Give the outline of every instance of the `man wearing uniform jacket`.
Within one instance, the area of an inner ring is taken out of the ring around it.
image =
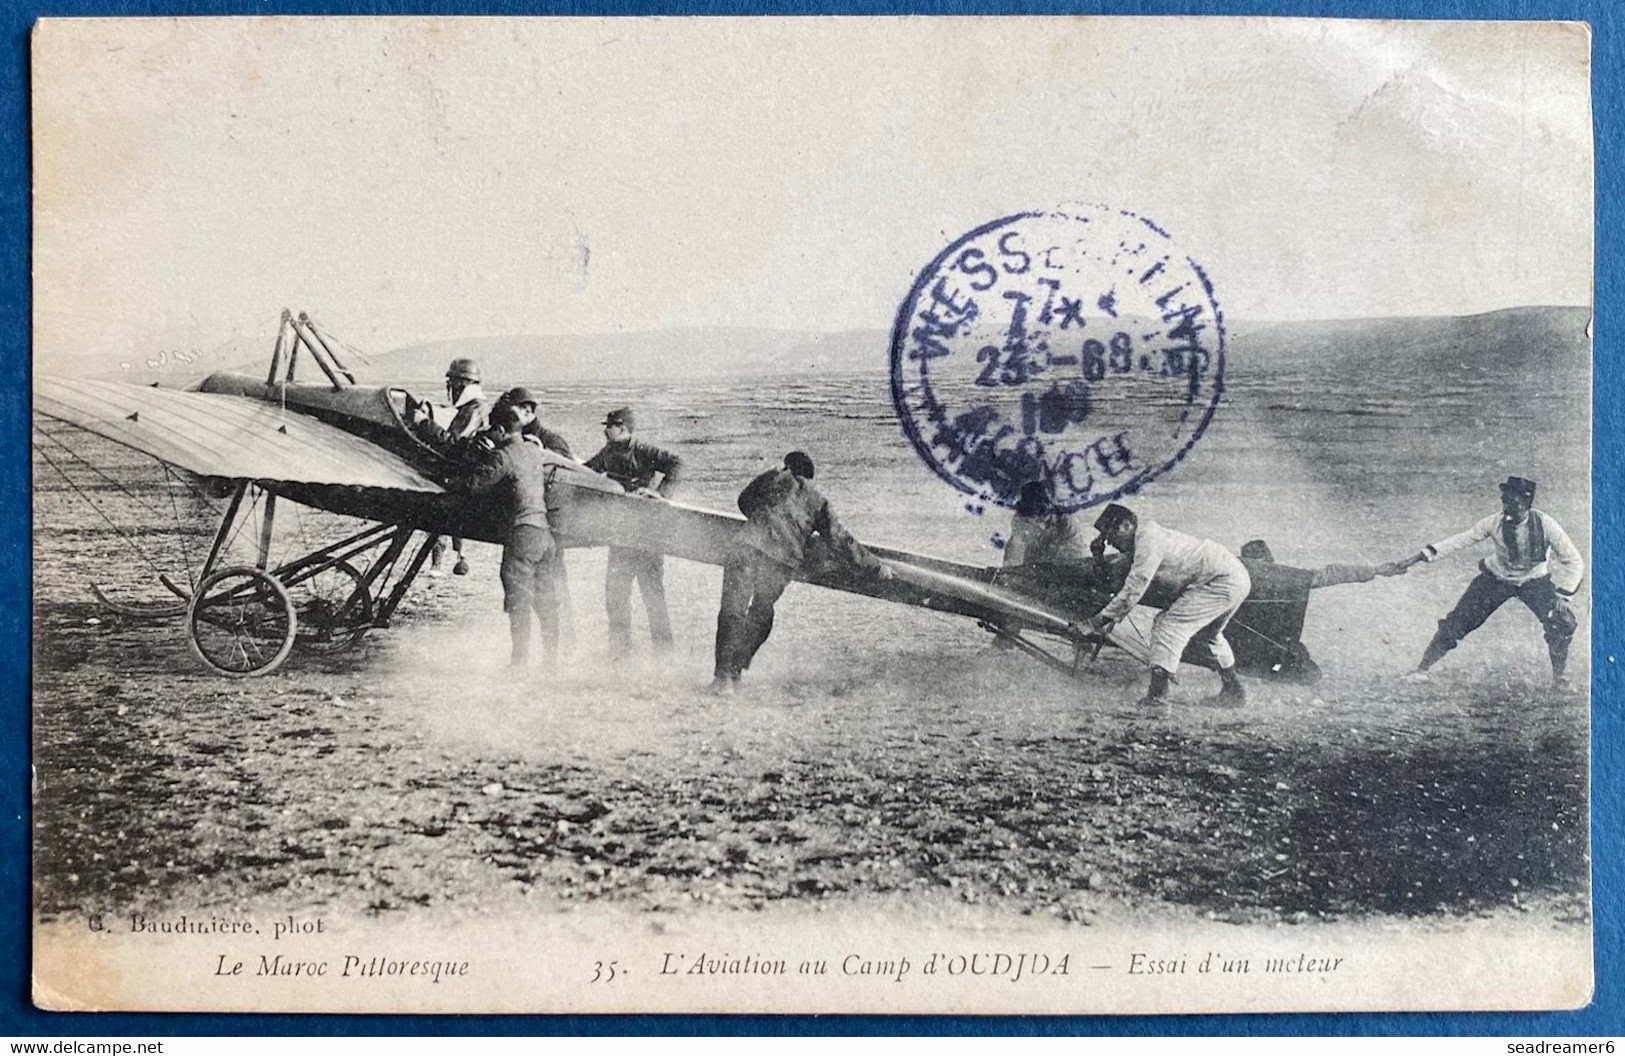
[[[846,566],[888,579],[893,573],[843,529],[824,497],[813,487],[814,465],[809,455],[795,450],[784,457],[784,468],[767,471],[756,478],[739,494],[738,506],[747,519],[734,554],[725,567],[716,636],[714,694],[730,695],[773,628],[774,605],[807,558],[808,546],[814,535],[821,537],[829,553]]]
[[[669,652],[674,644],[663,580],[663,554],[629,548],[611,547],[608,554],[605,588],[605,601],[612,654],[623,655],[631,649],[631,589],[636,581],[647,613],[651,637],[657,652]],[[585,463],[588,468],[608,476],[630,494],[668,499],[677,485],[682,462],[678,455],[634,440],[635,416],[630,406],[610,411],[604,422],[605,446]]]
[[[529,665],[532,611],[537,616],[544,650],[544,662],[551,664],[556,660],[559,634],[552,564],[557,551],[548,520],[547,493],[552,471],[538,445],[526,442],[521,434],[520,413],[511,405],[496,412],[495,421],[505,432],[488,461],[476,470],[467,485],[472,501],[495,503],[508,524],[500,570],[511,635],[511,663],[518,668]]]
[[[1480,562],[1480,570],[1453,609],[1441,620],[1412,677],[1424,680],[1429,669],[1508,600],[1516,596],[1542,623],[1554,685],[1562,686],[1569,647],[1578,623],[1572,600],[1584,576],[1584,560],[1559,523],[1552,516],[1532,507],[1537,486],[1533,480],[1512,476],[1500,485],[1502,510],[1479,521],[1467,530],[1434,543],[1399,564],[1405,568],[1418,563],[1435,561],[1488,540],[1494,543],[1494,552]]]
[[[491,421],[496,421],[496,412],[506,404],[517,411],[520,435],[531,444],[538,444],[552,452],[571,459],[569,441],[542,424],[536,413],[539,403],[535,395],[521,384],[499,395],[491,407]],[[562,550],[552,556],[552,581],[559,600],[559,627],[565,646],[575,645],[575,633],[570,600],[570,570]],[[493,425],[474,438],[474,458],[490,458],[505,433],[500,426]]]
[[[1166,528],[1149,519],[1142,521],[1128,508],[1113,503],[1105,508],[1094,525],[1101,535],[1092,548],[1101,553],[1106,543],[1131,557],[1130,567],[1121,589],[1089,623],[1098,634],[1129,615],[1155,578],[1178,591],[1177,599],[1154,618],[1150,636],[1150,685],[1140,704],[1159,710],[1165,707],[1168,685],[1187,646],[1193,639],[1208,649],[1224,686],[1209,703],[1233,708],[1245,704],[1246,694],[1235,668],[1235,656],[1223,633],[1228,622],[1248,596],[1252,584],[1244,564],[1220,544]]]
[[[1407,566],[1402,562],[1390,562],[1379,565],[1336,563],[1319,566],[1313,569],[1291,569],[1277,564],[1267,543],[1260,539],[1247,542],[1241,547],[1240,555],[1243,561],[1272,566],[1305,577],[1307,589],[1313,590],[1348,584],[1364,584],[1380,576],[1388,577],[1402,574]]]
[[[491,425],[473,439],[471,446],[471,459],[488,462],[505,436],[505,430],[495,423],[502,408],[511,405],[520,415],[521,435],[524,440],[566,457],[573,457],[567,441],[559,434],[542,425],[537,414],[539,400],[525,387],[513,387],[497,398],[490,412]],[[567,562],[561,549],[553,558],[551,564],[555,579],[555,591],[561,616],[560,629],[566,646],[573,645],[572,607]]]

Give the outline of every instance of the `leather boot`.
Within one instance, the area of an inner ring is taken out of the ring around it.
[[[1161,668],[1153,667],[1150,674],[1150,681],[1145,695],[1137,702],[1138,706],[1147,710],[1161,713],[1166,711],[1168,707],[1167,695],[1171,674]]]
[[[1567,688],[1570,684],[1565,676],[1570,643],[1567,639],[1559,642],[1548,643],[1548,647],[1552,676],[1552,683],[1554,687]]]
[[[1448,637],[1442,625],[1427,646],[1416,670],[1420,673],[1425,673],[1439,660],[1447,653],[1455,647],[1456,642]]]
[[[1209,706],[1231,708],[1243,707],[1246,703],[1247,697],[1245,689],[1234,667],[1220,669],[1219,674],[1223,684],[1220,692],[1205,701]]]

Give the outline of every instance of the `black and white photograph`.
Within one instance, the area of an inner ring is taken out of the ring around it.
[[[1591,1000],[1591,386],[1593,178],[1590,32],[1584,24],[1179,17],[383,18],[41,19],[32,35],[33,1002],[47,1010],[331,1012],[1148,1013],[1575,1009]]]

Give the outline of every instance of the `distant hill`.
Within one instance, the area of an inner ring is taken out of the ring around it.
[[[881,371],[888,369],[889,329],[862,329],[828,332],[732,327],[710,327],[584,335],[522,335],[441,340],[349,359],[361,380],[420,384],[441,378],[451,358],[474,357],[494,382],[628,378],[654,380]],[[1490,371],[1520,376],[1557,356],[1565,367],[1586,366],[1588,309],[1581,307],[1521,307],[1462,317],[1405,317],[1319,321],[1231,322],[1227,326],[1230,370],[1245,373],[1293,368],[1438,372],[1448,370]],[[257,374],[267,367],[270,337],[262,344],[238,341],[211,353],[207,360],[153,364],[101,374],[137,383],[185,384],[210,369],[235,369]],[[81,373],[74,362],[57,365],[57,372]],[[313,368],[305,363],[301,375],[309,377]]]
[[[479,338],[426,343],[372,358],[377,368],[402,379],[439,377],[452,357],[473,356],[493,378],[535,378],[540,375],[572,380],[620,375],[652,379],[709,377],[736,374],[807,374],[888,369],[889,330],[863,329],[828,333],[740,328],[697,328],[643,333]],[[1406,317],[1323,321],[1233,322],[1228,325],[1229,355],[1234,368],[1274,367],[1294,361],[1300,366],[1338,364],[1350,368],[1383,364],[1384,369],[1460,369],[1525,371],[1549,356],[1585,357],[1590,347],[1585,332],[1591,311],[1582,307],[1521,307],[1462,317]]]
[[[1295,359],[1308,364],[1331,358],[1344,366],[1420,359],[1437,368],[1488,370],[1507,368],[1521,370],[1550,356],[1585,356],[1590,352],[1586,329],[1592,316],[1589,308],[1564,306],[1529,306],[1458,317],[1403,317],[1368,319],[1235,323],[1228,332],[1235,357],[1247,364],[1271,365]]]
[[[453,357],[475,357],[484,372],[496,379],[552,377],[561,380],[626,377],[656,380],[748,374],[799,374],[886,368],[889,334],[880,330],[855,330],[826,333],[749,328],[720,327],[587,335],[526,335],[446,340],[412,346],[372,358],[376,368],[403,379],[439,377]]]

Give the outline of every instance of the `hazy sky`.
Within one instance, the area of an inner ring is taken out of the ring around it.
[[[1592,199],[1588,35],[1573,25],[1089,19],[1024,20],[365,20],[49,21],[35,34],[36,342],[42,356],[130,357],[167,342],[205,346],[255,328],[269,337],[281,306],[304,309],[352,342],[378,349],[452,336],[738,325],[820,330],[886,327],[918,270],[959,233],[1000,215],[1079,202],[1102,202],[1155,219],[1208,271],[1232,319],[1468,313],[1523,303],[1590,303]]]

